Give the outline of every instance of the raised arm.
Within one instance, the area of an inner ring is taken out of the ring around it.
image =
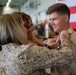
[[[19,57],[19,58],[22,57],[23,59],[18,60],[21,61],[25,61],[22,63],[23,62],[18,63],[21,64],[19,66],[20,68],[21,66],[20,70],[23,70],[21,69],[22,67],[24,71],[24,73],[25,75],[29,74],[34,71],[36,70],[45,68],[50,67],[59,66],[63,66],[70,65],[73,60],[74,56],[73,57],[73,52],[72,47],[69,46],[71,46],[70,42],[67,37],[63,38],[64,37],[60,37],[62,44],[62,48],[59,50],[54,49],[48,50],[50,49],[45,48],[35,45],[30,45],[27,49],[27,50],[22,53]],[[62,39],[68,40],[66,42],[67,44],[64,45],[64,40]],[[68,41],[69,43],[67,43]],[[21,71],[20,73],[22,73]]]

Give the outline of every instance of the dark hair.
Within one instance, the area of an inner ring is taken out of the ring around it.
[[[66,5],[62,3],[57,3],[49,7],[46,13],[47,14],[49,15],[50,14],[54,12],[56,12],[61,15],[67,14],[70,20],[70,11],[67,5]]]
[[[2,49],[2,47],[0,43],[0,52]]]
[[[24,22],[24,26],[28,29],[30,26],[31,17],[27,14],[23,12],[13,12],[15,13],[21,16],[21,17]]]

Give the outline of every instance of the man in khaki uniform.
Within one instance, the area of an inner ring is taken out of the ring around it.
[[[72,42],[72,44],[75,47],[75,51],[74,52],[76,56],[76,32],[71,27],[69,22],[69,19],[70,19],[70,11],[69,8],[67,7],[68,6],[62,3],[57,3],[53,5],[48,8],[47,13],[49,15],[50,22],[55,32],[58,32],[60,34],[61,31],[65,30],[68,31],[69,34],[70,35],[70,40]],[[72,63],[70,66],[64,66],[64,67],[55,67],[55,68],[52,68],[51,72],[53,75],[56,75],[56,73],[57,73],[57,75],[76,75],[76,71],[75,71],[76,70],[76,59]],[[65,36],[65,37],[67,37]],[[57,72],[56,71],[57,71]],[[55,72],[56,72],[56,73]]]

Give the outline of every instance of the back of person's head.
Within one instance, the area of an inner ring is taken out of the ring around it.
[[[21,16],[21,17],[24,22],[24,26],[28,29],[29,29],[31,23],[32,26],[32,21],[30,16],[27,14],[23,12],[13,12],[16,13]]]
[[[66,15],[64,14],[68,15],[69,19],[70,19],[70,11],[67,5],[62,3],[58,3],[54,4],[48,8],[47,12],[45,13],[49,15],[55,12],[56,12],[60,15]]]
[[[22,22],[21,17],[17,14],[13,13],[15,14],[6,14],[0,17],[0,44],[2,45],[10,43],[15,43],[20,45],[21,44],[26,44],[27,43],[25,35],[22,28],[21,29],[21,24]],[[24,40],[24,38],[25,38],[25,39]]]

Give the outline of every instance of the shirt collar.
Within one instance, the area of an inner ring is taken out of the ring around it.
[[[71,34],[73,33],[73,30],[71,26],[68,30],[68,33]]]

